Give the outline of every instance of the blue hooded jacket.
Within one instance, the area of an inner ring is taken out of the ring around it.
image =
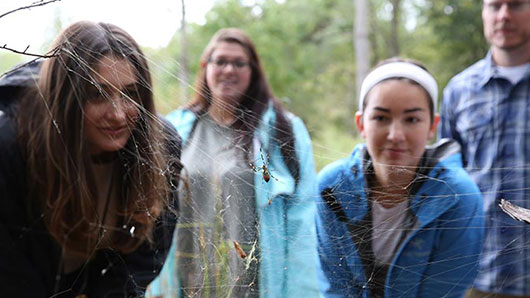
[[[424,175],[421,169],[416,177],[416,192],[409,202],[410,222],[411,227],[397,249],[386,274],[384,291],[386,297],[462,297],[465,291],[472,283],[477,273],[479,258],[483,243],[483,209],[480,191],[462,167],[458,144],[443,139],[439,144],[426,150],[423,160]],[[318,280],[325,297],[373,297],[369,285],[371,276],[367,277],[366,268],[359,255],[358,244],[353,240],[361,234],[355,235],[355,228],[361,230],[370,211],[370,201],[365,191],[367,184],[364,170],[368,156],[365,152],[365,145],[358,145],[349,157],[330,164],[319,173],[319,191],[322,195],[318,198],[317,209],[317,233],[322,270]],[[365,242],[371,239],[370,232],[363,237]]]

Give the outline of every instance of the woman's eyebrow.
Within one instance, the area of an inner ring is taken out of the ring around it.
[[[389,113],[392,111],[390,109],[381,107],[374,107],[374,111],[375,110],[382,112]]]
[[[424,109],[422,108],[417,107],[417,108],[408,109],[403,112],[406,113],[412,113],[420,111],[424,111]]]
[[[413,113],[415,112],[424,111],[425,109],[418,107],[414,108],[404,110],[404,113]],[[386,113],[391,113],[391,110],[387,108],[379,107],[374,107],[374,111],[375,110]]]

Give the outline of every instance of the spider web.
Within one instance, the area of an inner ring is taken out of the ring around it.
[[[256,144],[249,150],[233,144],[233,135],[225,131],[218,131],[207,148],[199,145],[192,147],[196,152],[188,153],[189,147],[184,146],[184,156],[189,153],[192,158],[199,154],[203,157],[201,162],[208,164],[207,171],[203,168],[190,173],[191,165],[184,163],[183,178],[179,186],[179,200],[177,210],[172,210],[179,218],[175,231],[187,231],[183,239],[192,239],[189,250],[179,250],[175,257],[188,260],[190,265],[181,271],[181,274],[188,274],[193,281],[184,284],[182,289],[187,297],[254,297],[258,295],[261,285],[258,280],[260,259],[262,252],[259,244],[260,232],[264,230],[255,214],[257,208],[273,208],[276,200],[286,200],[286,197],[271,197],[264,206],[258,206],[254,199],[255,192],[267,192],[267,180],[257,182],[252,179],[256,173],[262,175],[267,171],[278,184],[288,183],[276,165],[269,162],[277,152],[272,152]],[[524,223],[519,224],[508,217],[497,216],[492,219],[496,227],[516,230],[513,240],[504,247],[509,251],[518,250],[528,247],[528,228]],[[520,181],[530,179],[526,173],[529,165],[523,165],[518,168],[497,168],[493,170],[507,173],[501,181],[501,185],[505,183],[509,185],[515,180]],[[315,158],[331,161],[340,156],[348,156],[351,152],[343,152],[335,148],[333,144],[323,143],[313,140],[313,148],[325,148]],[[178,72],[174,73],[169,65],[178,65],[177,60],[165,61],[157,61],[147,56],[152,68],[166,73],[178,81],[181,77]],[[420,180],[432,180],[453,190],[444,180],[421,174],[411,181],[411,185]],[[367,289],[374,276],[373,272],[364,284],[356,285],[345,282],[346,287]],[[527,187],[508,189],[513,197],[522,197],[528,189]],[[123,227],[93,223],[99,229],[106,231],[123,229]],[[409,297],[421,285],[411,284],[408,291],[401,292],[399,297]],[[404,271],[415,272],[416,266],[429,266],[429,263],[416,263],[406,267],[398,267]],[[454,189],[452,195],[430,196],[430,199],[443,200],[454,196],[471,194],[460,194]],[[413,228],[403,228],[390,231],[397,234],[409,233]],[[200,191],[209,200],[198,202],[194,196]],[[321,206],[320,196],[316,194],[309,198],[305,202],[318,202]],[[374,188],[371,193],[379,193],[392,197],[393,193],[385,193],[382,189]],[[502,204],[510,210],[520,210],[524,215],[525,211],[508,204]],[[343,240],[351,246],[357,245],[348,240],[348,234],[344,233]],[[435,282],[443,284],[449,281],[432,276]],[[395,170],[409,173],[416,169],[396,168]],[[516,199],[515,203],[527,208],[529,204]],[[526,262],[527,258],[523,252],[517,261]],[[338,255],[337,260],[345,261],[349,255]],[[127,231],[134,236],[134,226],[130,227],[126,225]],[[108,273],[109,267],[105,267],[100,273],[103,277]],[[447,260],[458,260],[459,255],[447,256]],[[165,173],[167,168],[157,168],[156,172]],[[160,121],[157,115],[147,114],[156,121]],[[361,242],[372,240],[369,233]],[[316,262],[308,256],[298,256],[307,258],[306,262]],[[433,227],[438,230],[449,229],[442,226]],[[315,237],[311,233],[297,237]],[[137,285],[141,291],[145,291],[145,285]],[[487,210],[487,215],[501,210]],[[87,77],[83,79],[96,82],[93,77]],[[237,204],[239,212],[231,211]],[[506,284],[514,283],[514,280],[505,280]],[[192,90],[191,82],[184,82]],[[235,226],[237,233],[229,230]],[[272,142],[280,142],[272,136]],[[475,226],[470,229],[481,229],[482,227]],[[87,260],[81,267],[89,265]],[[241,238],[245,233],[251,236]],[[457,285],[459,276],[453,282]],[[227,130],[222,127],[216,127],[220,130]],[[317,206],[318,210],[327,207]],[[485,193],[488,197],[494,193]],[[402,212],[411,212],[409,208]],[[446,268],[449,272],[455,268]],[[522,280],[529,276],[520,276]],[[309,127],[316,127],[308,122]],[[158,101],[159,107],[164,104]],[[277,231],[268,230],[271,234]],[[144,108],[137,105],[138,110]],[[292,241],[286,237],[284,241]],[[127,99],[136,104],[135,100]]]
[[[492,216],[491,214],[503,212],[500,208],[495,205],[489,209],[485,210],[485,218],[491,218],[489,223],[486,221],[485,227],[491,226],[491,222],[495,222],[496,227],[504,229],[513,229],[518,231],[512,241],[505,244],[502,250],[508,253],[521,250],[528,246],[528,240],[525,240],[528,234],[529,229],[526,225],[517,223],[507,216]],[[206,283],[202,285],[202,291],[195,288],[189,289],[184,288],[184,292],[193,297],[215,297],[215,295],[204,291],[204,285],[207,284],[209,288],[216,289],[228,287],[230,289],[236,285],[241,276],[237,275],[231,280],[225,278],[231,274],[226,272],[222,273],[218,271],[219,279],[225,281],[218,283]],[[213,241],[204,243],[205,246],[210,245],[215,252],[217,257],[229,257],[233,259],[237,259],[241,264],[248,264],[248,260],[242,259],[233,244],[234,239],[225,239],[224,241],[218,242]],[[335,160],[339,157],[345,157],[350,155],[351,151],[342,151],[329,143],[321,143],[317,140],[313,139],[313,148],[318,148],[320,153],[314,155],[315,159],[324,160],[331,162]],[[514,180],[523,181],[530,178],[526,173],[528,166],[522,166],[517,168],[507,168],[499,167],[492,170],[496,172],[504,172],[507,178],[501,179],[500,185],[511,184]],[[431,199],[438,200],[442,200],[453,197],[473,195],[477,193],[460,193],[444,180],[422,174],[420,174],[410,182],[410,186],[420,180],[434,181],[452,190],[452,194],[433,196],[428,197]],[[246,152],[244,153],[253,156],[250,160],[250,170],[257,171],[262,171],[261,166],[264,164],[272,176],[277,175],[273,164],[268,164],[268,159],[257,153],[258,149],[254,148],[253,154]],[[215,201],[221,203],[215,204],[217,214],[222,215],[226,210],[226,203],[232,197],[224,196],[218,194],[219,198]],[[431,276],[430,278],[435,283],[446,284],[454,284],[455,288],[459,286],[460,280],[465,277],[456,277],[452,280],[448,280]],[[368,289],[370,281],[374,278],[373,273],[363,285],[355,285],[347,280],[345,283],[346,287]],[[401,292],[399,297],[408,297],[414,294],[421,285],[417,284],[411,284],[408,291]],[[410,267],[398,266],[400,270],[415,272],[415,268],[419,266],[429,266],[429,262],[422,263],[418,262],[410,265]],[[513,197],[519,197],[527,191],[526,187],[509,189],[509,191]],[[254,242],[242,247],[246,254],[260,249],[256,245],[260,242]],[[211,154],[207,157],[212,164],[218,164],[219,160],[223,158],[222,155]],[[455,252],[453,256],[449,251],[446,261],[455,261],[457,264],[462,257]],[[407,234],[411,232],[413,228],[401,228],[390,232],[398,234],[403,233]],[[452,227],[445,227],[442,225],[430,228],[439,231],[460,229]],[[375,188],[371,190],[374,193],[381,193],[390,197],[395,195]],[[230,296],[232,290],[216,292],[218,296]],[[409,173],[416,169],[400,168],[394,168],[394,170]],[[210,270],[214,264],[208,264],[201,267],[203,271]],[[325,204],[319,200],[320,196],[315,194],[314,200],[318,205]],[[516,281],[505,278],[502,284],[509,285]],[[456,268],[446,268],[444,272],[439,273],[440,276],[447,272],[451,272]],[[233,178],[239,183],[250,184],[250,182],[242,180],[238,178]],[[223,226],[224,222],[217,216],[216,221],[219,226]],[[257,191],[261,191],[260,186],[268,183],[262,180],[261,185],[256,185]],[[492,191],[487,191],[482,194],[488,196],[495,195]],[[199,231],[195,236],[198,240],[204,238]],[[179,74],[170,74],[175,80],[179,80]],[[470,215],[459,218],[462,220],[473,219]],[[482,229],[482,226],[470,226],[469,229]],[[464,263],[460,263],[457,267],[466,267],[470,264]],[[337,256],[341,260],[348,259],[347,255]],[[515,202],[525,207],[525,203],[516,199]],[[246,286],[251,287],[255,285],[256,280],[254,280]],[[363,241],[372,241],[371,236],[367,236]],[[527,261],[523,254],[521,254],[520,261]],[[158,67],[165,68],[154,61],[150,61]],[[316,124],[306,123],[311,128],[316,127]],[[476,169],[467,169],[473,171],[480,171],[479,167]],[[523,275],[519,279],[525,279],[529,276]],[[260,151],[267,152],[265,148],[259,148]],[[196,212],[200,212],[200,206],[197,206]],[[437,291],[433,290],[431,294],[436,295]],[[303,237],[311,237],[311,235],[300,235]],[[475,257],[479,258],[481,254],[476,254]],[[475,243],[469,243],[470,246],[478,244]],[[260,255],[256,255],[258,263]],[[406,213],[410,212],[410,208],[407,208]],[[392,284],[386,286],[392,289]],[[423,292],[429,294],[429,289]],[[348,245],[356,246],[353,242]],[[187,87],[192,88],[190,82]],[[214,188],[219,187],[216,182]],[[514,243],[518,243],[518,246],[514,247]],[[281,184],[283,179],[278,178]],[[347,232],[343,236],[347,238]],[[172,63],[178,64],[176,60]],[[221,238],[212,237],[217,240]],[[387,220],[392,221],[392,217]],[[177,229],[182,226],[177,225]],[[348,103],[343,102],[344,106]],[[311,129],[310,133],[315,132]],[[201,150],[199,147],[194,149]],[[273,141],[279,141],[273,138]],[[227,250],[231,252],[226,254]],[[312,261],[308,258],[308,262]]]

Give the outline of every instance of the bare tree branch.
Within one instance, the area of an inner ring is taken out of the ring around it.
[[[0,78],[1,78],[11,73],[32,63],[37,60],[55,57],[57,56],[62,47],[62,45],[60,45],[51,50],[46,54],[42,55],[40,54],[36,54],[28,53],[26,52],[29,47],[29,46],[22,52],[9,48],[5,45],[1,47],[0,48],[1,49],[3,49],[11,51],[18,54],[30,56],[35,57],[37,57],[25,63],[19,65],[4,73],[0,74]]]
[[[26,51],[29,49],[29,44],[24,51],[20,51],[12,48],[7,47],[7,44],[6,44],[2,46],[1,45],[0,49],[11,51],[11,52],[23,55],[35,57],[40,58],[48,58],[55,57],[57,53],[58,49],[55,49],[49,52],[49,54],[40,54],[30,53]]]
[[[0,47],[0,49],[10,51],[14,53],[33,57],[42,58],[50,58],[56,56],[56,54],[58,50],[58,48],[54,49],[46,54],[39,54],[27,52],[30,46],[29,45],[22,51],[21,51],[8,47],[6,43],[4,45]],[[0,18],[4,17],[12,13],[26,9],[30,9],[30,8],[42,6],[55,2],[62,1],[60,0],[39,0],[41,1],[33,2],[32,4],[15,9],[7,12],[0,15]]]
[[[21,10],[28,9],[35,7],[43,6],[51,3],[60,1],[62,0],[50,0],[46,1],[43,0],[39,1],[38,1],[26,6],[17,8],[17,9],[12,10],[0,15],[0,18],[5,17],[5,16],[10,14]]]

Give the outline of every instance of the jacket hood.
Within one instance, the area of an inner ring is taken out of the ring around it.
[[[25,87],[34,86],[36,81],[38,81],[41,64],[42,60],[35,60],[28,63],[16,66],[9,71],[3,74],[0,78],[0,88],[9,87]]]
[[[15,112],[16,106],[23,93],[23,89],[35,86],[39,76],[41,60],[35,60],[28,63],[20,65],[5,73],[0,75],[0,114],[4,114],[1,111],[5,112],[9,115],[13,116]]]

